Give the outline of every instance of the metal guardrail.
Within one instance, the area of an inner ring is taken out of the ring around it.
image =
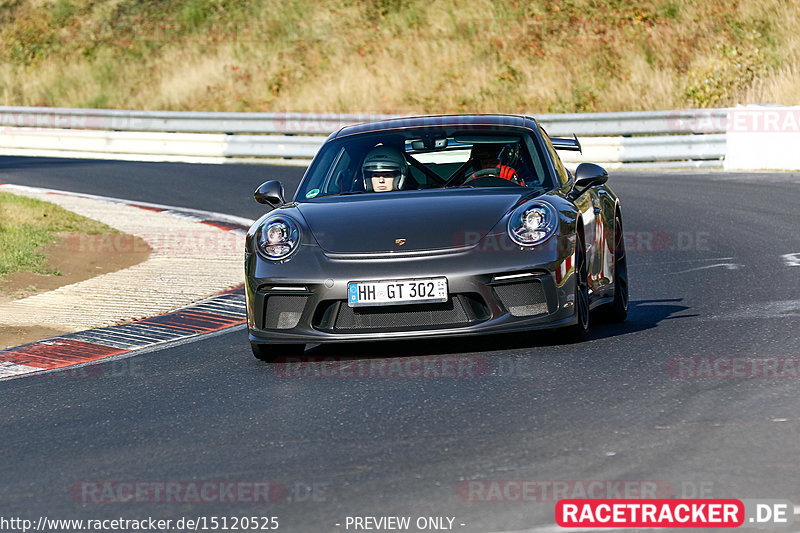
[[[400,115],[374,114],[193,112],[171,111],[146,111],[62,108],[18,107],[0,106],[0,126],[72,129],[90,129],[120,131],[135,131],[199,133],[260,134],[329,134],[346,125],[395,118]],[[550,114],[533,114],[551,135],[607,136],[687,134],[694,133],[725,133],[729,109],[701,109],[696,110],[600,113]]]
[[[235,162],[242,159],[249,161],[261,159],[300,159],[307,161],[313,157],[326,138],[322,136],[238,135],[152,132],[125,132],[98,130],[72,130],[40,128],[0,128],[0,154],[11,155],[57,157],[79,157],[84,158],[205,163]]]
[[[270,158],[311,159],[327,135],[348,124],[393,118],[393,115],[371,114],[240,113],[106,110],[61,108],[12,107],[0,106],[0,154],[203,162],[221,162]],[[726,109],[610,113],[546,114],[535,116],[552,136],[578,134],[585,154],[563,154],[566,163],[591,161],[612,166],[653,163],[663,167],[673,161],[675,167],[702,161],[705,166],[721,166],[726,155],[725,134],[729,113]]]
[[[393,117],[393,115],[367,114],[260,113],[155,111],[20,107],[0,106],[0,126],[126,131],[173,132],[187,133],[270,134],[328,134],[350,124],[380,120]]]
[[[60,157],[131,158],[146,156],[146,160],[218,162],[227,158],[290,158],[311,159],[324,141],[323,136],[301,136],[194,134],[135,132],[114,132],[91,130],[14,129],[0,131],[0,153],[11,155],[36,155]],[[724,134],[707,135],[640,137],[585,137],[581,139],[583,153],[563,152],[561,156],[565,163],[595,162],[601,164],[682,161],[716,161],[720,164],[726,153],[726,139]]]
[[[600,113],[550,114],[536,115],[537,120],[542,123],[550,135],[557,136],[574,134],[580,136],[617,135],[623,136],[638,135],[701,134],[726,133],[729,109],[705,109],[700,110]]]
[[[583,154],[583,158],[590,161],[611,162],[618,161],[624,163],[628,162],[667,161],[678,159],[691,160],[698,160],[723,159],[726,154],[726,136],[722,134],[711,134],[707,135],[675,136],[631,137],[599,138],[585,138]],[[562,159],[569,160],[566,153]],[[608,151],[616,149],[616,153]]]

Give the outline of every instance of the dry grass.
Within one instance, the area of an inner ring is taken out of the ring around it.
[[[800,0],[742,0],[729,2],[676,0],[533,0],[528,2],[380,0],[342,4],[318,0],[279,1],[275,0],[116,0],[97,4],[86,0],[6,0],[0,9],[0,104],[185,110],[280,111],[424,113],[435,112],[566,112],[710,107],[757,102],[800,104],[800,18]]]

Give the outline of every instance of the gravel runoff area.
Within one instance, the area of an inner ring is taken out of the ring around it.
[[[243,283],[242,251],[244,246],[244,233],[182,211],[138,206],[121,201],[41,190],[4,184],[0,186],[1,190],[54,203],[68,210],[104,223],[124,233],[141,237],[153,249],[147,260],[131,267],[58,288],[52,291],[0,304],[0,323],[16,326],[48,326],[67,331],[78,331],[135,320],[169,312]],[[132,245],[132,239],[124,236],[89,236],[84,240],[72,243],[76,255],[92,247],[109,247],[122,252]]]

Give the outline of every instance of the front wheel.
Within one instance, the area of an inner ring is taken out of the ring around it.
[[[588,333],[590,320],[588,270],[583,233],[579,231],[576,238],[574,274],[575,278],[575,291],[574,306],[577,323],[566,328],[566,337],[572,342],[579,342],[585,339]]]
[[[273,362],[280,357],[301,356],[304,352],[305,344],[263,344],[250,342],[253,355],[259,360],[267,362]]]

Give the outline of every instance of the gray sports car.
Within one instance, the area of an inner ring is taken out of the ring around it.
[[[581,340],[588,332],[591,309],[613,321],[625,320],[628,304],[628,283],[620,201],[606,184],[608,173],[596,164],[582,163],[573,175],[566,170],[555,150],[581,150],[577,139],[550,138],[536,120],[527,116],[479,115],[410,117],[346,127],[329,136],[307,170],[292,201],[287,202],[280,182],[268,181],[255,192],[256,201],[273,207],[247,232],[245,265],[248,327],[253,354],[262,361],[303,352],[305,344],[472,335],[565,327],[566,339]]]

